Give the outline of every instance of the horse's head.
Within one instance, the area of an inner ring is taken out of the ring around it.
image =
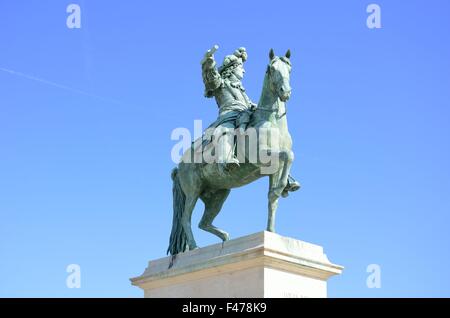
[[[289,49],[284,56],[280,57],[276,56],[272,48],[269,54],[270,59],[270,63],[267,69],[267,73],[270,83],[270,87],[273,93],[280,98],[280,100],[284,102],[288,100],[290,96],[291,92],[290,79],[291,66],[290,59],[290,51]]]

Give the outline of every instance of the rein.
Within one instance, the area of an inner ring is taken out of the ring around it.
[[[278,109],[266,109],[257,107],[256,110],[258,110],[272,113],[274,112],[278,112],[275,114],[275,118],[278,120],[285,116],[287,113],[287,109],[286,104],[285,102],[285,107],[286,111],[283,114],[279,115],[278,116],[279,107],[276,108]],[[278,101],[277,102],[278,104]]]

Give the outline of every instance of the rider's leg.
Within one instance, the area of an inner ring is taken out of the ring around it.
[[[221,166],[224,170],[230,170],[235,168],[239,166],[239,162],[234,156],[234,142],[235,136],[234,131],[234,127],[233,123],[229,122],[221,125],[216,128],[216,136],[218,136],[217,151],[217,161]]]

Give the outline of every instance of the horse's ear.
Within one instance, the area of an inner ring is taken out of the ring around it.
[[[285,55],[286,58],[290,59],[291,55],[291,53],[290,49],[288,49]]]
[[[274,51],[271,47],[269,55],[270,60],[272,60],[275,56],[275,55]]]

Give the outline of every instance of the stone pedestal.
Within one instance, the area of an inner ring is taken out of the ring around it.
[[[176,255],[150,261],[148,267],[142,275],[131,279],[132,284],[143,289],[145,298],[162,297],[195,297],[199,298],[208,297],[240,297],[244,298],[281,297],[327,297],[327,278],[342,273],[343,267],[330,262],[320,246],[265,231]]]

